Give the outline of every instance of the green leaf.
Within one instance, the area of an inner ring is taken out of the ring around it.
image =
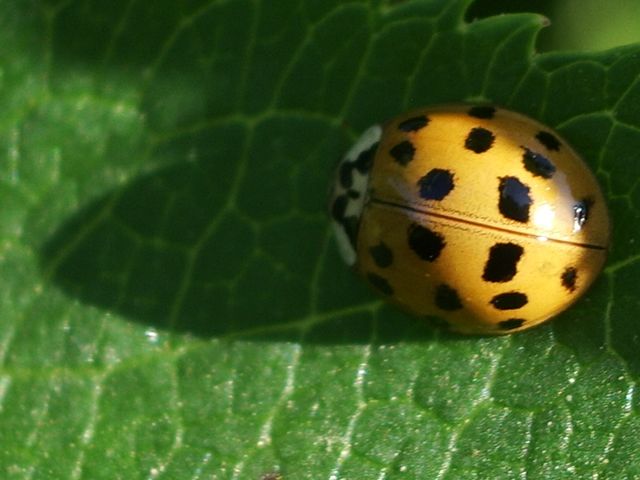
[[[0,360],[0,470],[2,478],[56,479],[175,478],[255,479],[280,471],[285,479],[636,478],[640,476],[637,383],[640,376],[640,301],[637,292],[640,270],[637,237],[640,225],[640,46],[631,46],[600,53],[534,53],[535,36],[547,21],[533,14],[504,15],[467,23],[463,18],[470,0],[362,1],[296,0],[60,1],[22,2],[0,0]],[[558,129],[597,171],[611,208],[614,241],[605,273],[581,302],[547,326],[497,339],[444,335],[384,304],[341,264],[326,215],[327,192],[336,161],[365,127],[413,107],[460,100],[491,102],[522,112]]]

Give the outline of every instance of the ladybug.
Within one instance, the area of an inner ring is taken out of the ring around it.
[[[453,331],[472,334],[502,334],[528,329],[562,312],[585,292],[604,266],[609,242],[609,218],[605,201],[594,175],[570,145],[548,127],[521,114],[491,106],[447,105],[416,110],[366,130],[340,162],[331,196],[331,216],[342,258],[377,291],[405,310],[421,317],[434,316],[442,318]]]

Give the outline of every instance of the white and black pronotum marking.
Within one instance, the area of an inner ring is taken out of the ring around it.
[[[382,132],[381,126],[375,125],[365,131],[339,164],[336,178],[331,197],[331,208],[332,222],[335,232],[339,249],[344,260],[350,267],[356,263],[356,242],[361,213],[366,202],[369,174]]]

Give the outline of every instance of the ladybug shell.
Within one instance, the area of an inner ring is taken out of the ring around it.
[[[355,242],[356,258],[355,268],[379,292],[404,309],[420,316],[434,315],[444,318],[452,329],[466,333],[499,334],[530,328],[561,312],[578,299],[591,284],[603,267],[609,242],[609,220],[605,201],[595,178],[585,163],[559,135],[543,125],[520,114],[491,107],[458,105],[417,110],[393,119],[384,126],[369,172],[366,199],[360,215]]]

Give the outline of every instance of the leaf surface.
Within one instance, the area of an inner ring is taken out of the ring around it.
[[[546,20],[533,14],[506,15],[465,23],[467,0],[390,2],[199,0],[142,2],[126,0],[17,2],[0,0],[0,279],[0,469],[3,478],[179,478],[254,479],[278,471],[287,479],[632,478],[640,476],[637,382],[640,371],[640,298],[637,294],[640,266],[636,236],[640,226],[640,46],[597,53],[534,55],[535,36]],[[420,105],[462,101],[495,103],[525,113],[559,130],[597,172],[610,205],[614,239],[606,272],[579,303],[550,324],[513,336],[494,338],[459,337],[440,333],[384,304],[341,264],[326,215],[327,190],[337,160],[366,126]]]

